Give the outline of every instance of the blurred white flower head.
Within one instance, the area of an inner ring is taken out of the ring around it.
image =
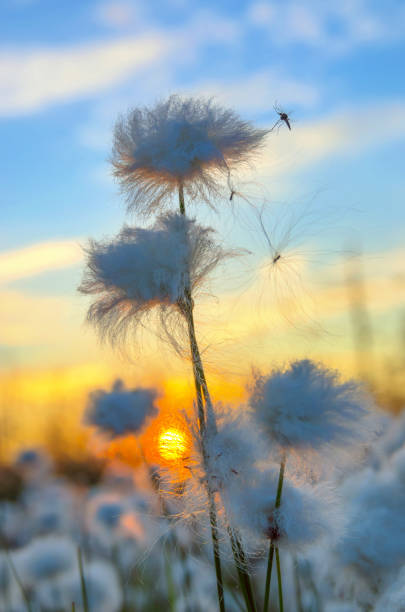
[[[97,390],[90,393],[84,417],[84,423],[95,426],[103,433],[111,437],[123,436],[130,433],[134,434],[139,432],[145,424],[147,418],[155,416],[158,410],[155,403],[158,394],[156,390],[143,388],[127,389],[122,381],[118,379],[114,383],[111,391]]]
[[[360,385],[353,380],[342,382],[337,371],[330,370],[309,360],[294,361],[286,370],[276,370],[268,376],[257,374],[251,391],[250,404],[255,418],[271,441],[283,449],[293,448],[300,449],[319,449],[324,446],[342,447],[368,442],[372,436],[376,423],[370,416],[371,401]]]
[[[122,590],[120,586],[116,571],[112,565],[105,561],[92,561],[84,564],[84,575],[88,600],[88,612],[119,612],[122,605]],[[70,571],[63,574],[58,581],[57,590],[59,608],[54,608],[55,596],[55,589],[52,584],[47,584],[39,593],[38,599],[41,605],[41,609],[48,610],[60,609],[67,610],[72,608],[72,602],[74,602],[76,612],[84,612],[81,582],[81,577],[76,567]]]
[[[212,100],[201,98],[183,98],[173,94],[168,99],[149,108],[135,108],[125,117],[121,117],[115,128],[112,162],[116,178],[120,181],[122,190],[126,195],[129,209],[146,215],[165,206],[175,190],[182,185],[190,198],[200,198],[210,203],[209,197],[219,195],[221,181],[237,165],[247,161],[261,146],[268,131],[255,128],[248,122],[244,121],[233,111],[214,104]]]
[[[234,482],[241,484],[249,480],[255,472],[255,463],[263,458],[261,441],[254,426],[242,408],[236,409],[226,408],[219,404],[215,408],[216,426],[215,430],[210,428],[206,431],[204,440],[205,444],[206,462],[201,458],[200,463],[200,470],[211,483],[213,490],[225,491]]]
[[[155,307],[161,308],[161,314],[167,312],[168,307],[181,306],[187,286],[192,292],[200,286],[206,276],[228,253],[216,244],[212,236],[214,230],[198,225],[195,221],[176,213],[169,213],[159,217],[153,227],[147,229],[138,227],[124,227],[115,240],[108,242],[91,242],[87,251],[88,257],[87,268],[79,291],[85,294],[98,294],[98,298],[91,306],[88,313],[88,320],[92,322],[99,328],[102,338],[107,336],[112,343],[120,339],[124,339],[129,329],[135,329],[144,315]]]
[[[28,546],[22,549],[15,554],[15,564],[20,575],[25,584],[35,584],[37,581],[50,579],[74,567],[76,563],[76,546],[71,540],[65,537],[57,536],[48,536],[34,539]]]
[[[248,485],[242,488],[234,487],[229,495],[228,516],[232,517],[234,524],[243,529],[242,533],[248,544],[250,539],[253,543],[253,550],[257,549],[257,543],[266,539],[272,540],[277,546],[290,549],[294,551],[301,550],[328,535],[338,536],[341,529],[342,523],[339,506],[336,502],[336,498],[328,487],[312,487],[305,483],[295,482],[284,476],[283,487],[280,506],[276,507],[277,488],[278,484],[279,467],[269,468]]]

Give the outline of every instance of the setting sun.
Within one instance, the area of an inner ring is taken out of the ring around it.
[[[183,432],[179,429],[172,427],[161,432],[158,441],[158,450],[163,459],[170,461],[175,461],[183,458],[187,451],[188,445],[186,437]]]

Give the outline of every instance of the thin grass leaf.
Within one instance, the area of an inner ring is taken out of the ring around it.
[[[84,612],[89,612],[89,609],[87,592],[84,574],[83,567],[82,553],[80,547],[78,547],[77,552],[80,577],[83,606]]]

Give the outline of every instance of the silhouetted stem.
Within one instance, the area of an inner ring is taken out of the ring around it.
[[[77,549],[78,563],[80,576],[81,588],[83,607],[84,612],[89,612],[88,598],[87,593],[86,585],[85,581],[83,568],[82,553],[80,547]]]
[[[185,303],[182,310],[187,322],[196,393],[201,445],[204,465],[207,466],[207,458],[205,448],[204,437],[207,421],[206,415],[210,416],[209,422],[211,427],[215,427],[215,421],[213,417],[213,411],[202,362],[198,346],[195,330],[193,311],[193,303],[190,282],[185,287]],[[221,612],[225,612],[224,594],[218,534],[217,517],[214,494],[208,481],[206,484],[209,506],[209,512],[213,550],[219,608]],[[183,185],[179,183],[179,203],[180,213],[185,216],[185,206]],[[203,396],[206,404],[206,411],[204,411]]]
[[[274,547],[271,540],[270,542],[268,560],[265,587],[265,595],[264,599],[263,612],[267,612],[269,603],[270,589],[272,569],[274,554]]]
[[[20,578],[8,549],[4,546],[4,550],[6,557],[8,563],[14,578],[20,590],[26,606],[28,612],[32,612],[32,608],[27,594]]]
[[[283,596],[282,585],[281,568],[280,564],[279,551],[278,546],[275,550],[276,560],[277,576],[278,586],[279,604],[279,608],[280,612],[283,612],[284,608],[283,607]]]
[[[246,570],[246,558],[240,541],[236,533],[228,526],[228,533],[230,538],[233,555],[238,576],[241,588],[243,594],[248,612],[256,612],[256,606],[254,598],[253,591],[249,574]]]
[[[273,541],[274,540],[270,540],[268,560],[265,587],[265,595],[264,599],[263,612],[267,612],[268,610],[270,591],[272,568],[273,562],[274,552],[276,552],[276,562],[279,555],[278,551],[278,547],[274,546]],[[275,505],[275,509],[280,508],[281,500],[282,490],[284,478],[286,458],[284,456],[281,461],[278,481]],[[279,593],[279,597],[280,599],[281,577],[281,572],[279,577],[278,575]],[[281,601],[282,599],[282,591],[281,593]]]

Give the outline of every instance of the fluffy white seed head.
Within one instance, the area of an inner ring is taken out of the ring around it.
[[[227,506],[227,511],[233,525],[241,529],[246,541],[256,547],[266,540],[271,540],[279,546],[294,551],[301,550],[315,543],[325,536],[333,534],[336,538],[341,528],[339,505],[329,488],[323,486],[312,487],[304,483],[294,482],[285,476],[282,491],[280,507],[276,508],[276,503],[279,468],[275,467],[264,472],[248,485],[241,488],[234,488],[230,493]]]
[[[225,109],[204,98],[183,98],[173,94],[168,99],[149,108],[135,108],[125,117],[121,117],[115,127],[112,161],[115,176],[120,182],[122,191],[126,194],[129,209],[146,215],[165,206],[173,193],[182,184],[188,196],[193,199],[197,197],[209,202],[209,196],[217,196],[220,190],[221,179],[229,175],[229,171],[239,164],[247,161],[261,146],[267,131],[254,128],[249,122],[244,121],[231,110]]]
[[[119,612],[122,605],[122,591],[116,571],[112,565],[104,561],[92,561],[84,564],[84,574],[89,612]],[[56,592],[60,603],[57,609],[70,610],[74,601],[76,612],[84,612],[82,593],[81,578],[77,568],[65,573],[58,581]],[[54,610],[55,588],[53,584],[49,584],[39,592],[39,600],[41,604],[41,609]]]
[[[368,468],[356,474],[345,482],[342,488],[342,494],[346,500],[345,505],[347,526],[345,535],[337,549],[337,556],[341,564],[348,567],[351,571],[355,570],[375,587],[379,584],[380,579],[405,564],[405,516],[404,512],[405,502],[405,493],[403,484],[391,468],[378,472]]]
[[[106,337],[113,343],[124,340],[129,330],[135,330],[145,315],[155,308],[159,309],[162,320],[181,305],[188,287],[193,293],[200,287],[206,277],[220,261],[229,255],[214,241],[212,229],[200,226],[195,221],[175,213],[169,213],[159,217],[154,225],[148,229],[137,227],[124,227],[115,240],[104,242],[91,241],[87,251],[88,258],[87,267],[79,291],[85,294],[92,294],[98,296],[88,311],[88,320],[96,325],[102,338]]]
[[[103,433],[111,437],[117,437],[132,433],[133,434],[139,433],[148,417],[154,417],[157,413],[155,402],[158,394],[156,390],[144,388],[127,389],[122,381],[118,379],[113,384],[111,391],[97,390],[90,393],[84,417],[84,423],[95,426]]]
[[[251,391],[250,403],[254,416],[270,440],[281,448],[318,449],[324,446],[344,447],[363,443],[370,440],[375,424],[370,417],[369,409],[371,402],[359,384],[352,380],[341,382],[338,372],[326,368],[309,360],[302,360],[291,363],[290,368],[277,370],[267,376],[257,375]]]
[[[26,547],[17,552],[15,556],[15,564],[22,579],[26,584],[35,584],[37,581],[53,579],[58,575],[74,567],[76,563],[76,549],[75,545],[71,540],[64,537],[56,536],[49,536],[35,539]]]
[[[212,488],[224,492],[234,482],[241,486],[250,479],[255,472],[255,464],[264,457],[261,441],[254,425],[242,408],[229,409],[219,404],[215,407],[216,425],[215,429],[208,427],[204,437],[206,457],[206,466],[201,458],[200,470],[206,472],[206,477],[211,483]]]

